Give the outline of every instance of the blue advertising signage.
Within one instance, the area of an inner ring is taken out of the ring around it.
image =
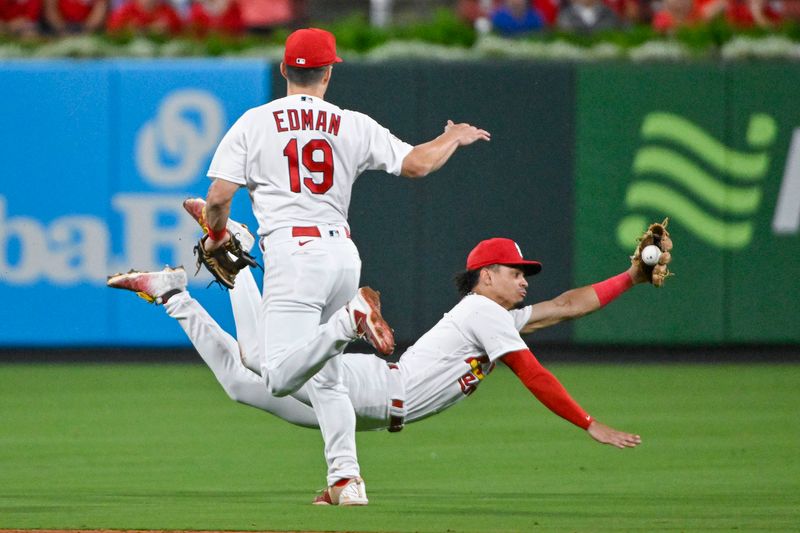
[[[189,196],[204,196],[210,181],[204,175],[219,140],[242,112],[270,100],[270,65],[262,60],[77,61],[6,62],[0,68],[0,115],[3,127],[0,131],[0,300],[0,346],[136,345],[188,345],[183,331],[159,308],[154,308],[126,291],[109,290],[105,285],[107,275],[131,269],[156,271],[167,265],[184,265],[190,275],[190,291],[229,332],[234,328],[227,293],[214,287],[206,289],[211,277],[202,272],[193,278],[195,259],[191,249],[201,233],[195,222],[182,210],[182,201]],[[236,218],[255,228],[247,194],[238,194],[232,210]]]

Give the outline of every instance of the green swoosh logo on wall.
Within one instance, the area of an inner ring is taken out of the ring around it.
[[[742,189],[720,182],[683,156],[669,149],[658,147],[644,147],[638,153],[634,161],[633,169],[637,174],[648,173],[660,174],[685,187],[692,193],[709,204],[716,209],[738,214],[750,214],[754,212],[760,203],[762,193],[760,189],[756,187]]]
[[[753,227],[751,222],[727,222],[706,212],[690,199],[666,186],[660,184],[645,182],[639,182],[632,185],[628,190],[625,203],[632,208],[648,208],[654,211],[667,213],[679,220],[684,227],[708,243],[718,248],[740,249],[749,244],[753,234]],[[638,227],[636,235],[642,234],[643,228]]]
[[[646,116],[642,128],[642,135],[645,139],[668,141],[681,146],[693,152],[718,171],[735,178],[751,181],[760,179],[767,172],[770,160],[767,153],[751,154],[739,152],[727,147],[696,125],[683,117],[669,113],[655,112]],[[751,117],[750,131],[748,131],[748,142],[759,147],[771,144],[774,140],[777,130],[773,119],[766,115],[758,114]]]
[[[751,115],[746,135],[748,144],[759,151],[750,153],[735,150],[726,146],[696,124],[678,115],[662,112],[652,112],[645,117],[641,131],[643,139],[648,143],[665,142],[682,148],[690,154],[684,155],[667,146],[645,145],[634,156],[633,169],[636,179],[629,187],[624,202],[633,212],[622,218],[617,228],[617,241],[627,251],[646,228],[651,217],[660,219],[668,215],[674,223],[680,225],[709,245],[722,249],[742,249],[751,242],[754,232],[752,217],[756,214],[763,195],[760,184],[769,169],[770,157],[767,150],[776,138],[777,128],[773,118],[764,114]]]

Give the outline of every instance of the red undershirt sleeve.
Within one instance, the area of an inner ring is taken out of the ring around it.
[[[601,307],[603,307],[618,297],[633,286],[633,281],[630,276],[626,271],[601,282],[595,283],[592,286],[598,298]]]
[[[542,366],[530,350],[524,349],[505,354],[501,359],[517,376],[524,385],[535,395],[538,400],[554,413],[581,428],[587,429],[593,420],[570,396],[561,383],[556,379],[554,375]]]

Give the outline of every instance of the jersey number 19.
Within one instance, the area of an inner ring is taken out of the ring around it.
[[[297,193],[301,193],[301,181],[299,163],[299,155],[302,155],[302,162],[307,171],[313,173],[322,173],[322,180],[319,184],[309,177],[303,178],[302,182],[313,194],[325,194],[333,185],[334,165],[332,148],[326,139],[314,139],[309,141],[298,151],[298,139],[292,139],[285,147],[283,154],[288,160],[289,171],[290,191]],[[323,157],[321,161],[316,161],[314,155],[320,151]]]

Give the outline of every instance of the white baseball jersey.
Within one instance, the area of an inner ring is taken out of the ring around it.
[[[438,413],[470,395],[487,375],[494,369],[496,360],[507,353],[528,348],[519,333],[530,318],[531,306],[518,310],[509,311],[487,297],[471,294],[465,297],[430,330],[402,355],[399,361],[405,386],[407,421],[417,420]]]
[[[371,354],[345,354],[343,361],[343,382],[347,387],[360,430],[387,428],[393,381],[400,377],[406,411],[405,422],[413,422],[442,411],[471,394],[494,367],[497,359],[506,353],[527,348],[518,333],[530,319],[531,306],[518,310],[507,311],[494,301],[479,295],[470,295],[464,298],[399,359],[400,372],[390,370],[384,361]],[[238,341],[225,332],[187,291],[173,297],[164,307],[170,315],[178,320],[199,353],[232,399],[264,410],[295,424],[317,428],[319,420],[312,407],[308,383],[291,396],[275,397],[268,392],[264,379],[256,373],[260,371],[258,342],[252,338],[261,328],[258,310],[259,292],[250,270],[246,269],[238,274],[236,287],[230,293],[239,337]],[[244,366],[240,352],[246,354],[253,371]],[[345,339],[331,336],[329,342],[339,344]]]
[[[276,228],[325,224],[346,226],[353,183],[364,170],[382,170],[397,175],[401,172],[403,160],[413,147],[393,136],[388,130],[366,115],[341,108],[318,98],[304,95],[291,95],[249,110],[234,124],[221,141],[211,163],[208,176],[247,186],[250,192],[261,235],[267,235]]]

